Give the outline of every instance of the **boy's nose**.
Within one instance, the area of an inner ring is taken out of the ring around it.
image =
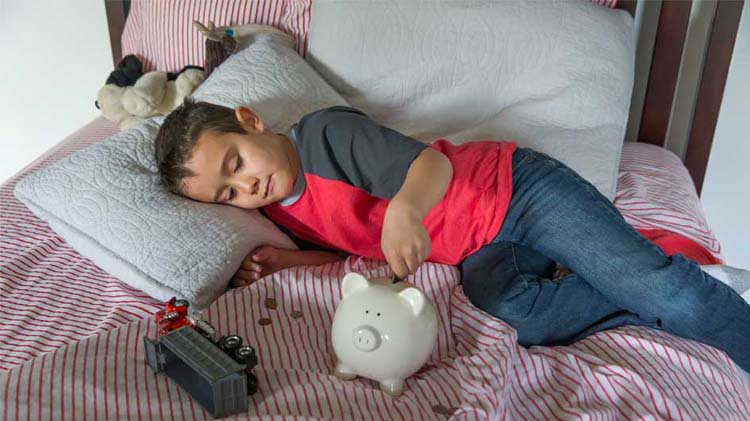
[[[248,180],[239,181],[239,188],[248,194],[257,194],[259,191],[260,179],[252,179]]]

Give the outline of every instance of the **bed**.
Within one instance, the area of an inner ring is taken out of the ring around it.
[[[368,276],[383,276],[388,270],[382,262],[351,255],[346,261],[317,267],[298,266],[271,275],[246,288],[230,290],[206,310],[206,318],[223,333],[234,332],[253,339],[261,359],[256,372],[261,388],[251,399],[248,419],[270,416],[313,419],[745,419],[750,411],[750,382],[723,352],[652,329],[628,327],[603,332],[567,347],[518,347],[513,329],[472,306],[461,291],[456,267],[426,262],[411,280],[435,300],[440,322],[438,344],[426,366],[407,382],[407,393],[399,400],[381,393],[370,380],[343,383],[330,374],[334,364],[328,335],[334,308],[340,297],[338,281],[346,271],[356,270]],[[162,303],[113,277],[76,252],[13,196],[13,187],[24,176],[116,133],[117,127],[102,117],[79,129],[0,187],[0,317],[0,394],[2,419],[113,418],[206,419],[208,414],[165,376],[153,376],[144,362],[141,336],[155,334],[152,316]],[[715,87],[723,88],[731,55],[716,46],[734,39],[727,26],[737,29],[736,2],[719,2],[699,92],[699,97],[685,163],[663,147],[671,106],[689,14],[689,2],[664,2],[649,77],[649,81],[638,137],[645,142],[624,144],[614,202],[630,223],[657,242],[679,237],[703,263],[721,262],[721,249],[705,220],[698,199],[721,97]],[[121,57],[121,36],[131,6],[129,2],[106,2],[114,58]],[[287,3],[297,18],[282,23],[296,38],[300,54],[306,51],[310,3],[295,1]],[[281,12],[267,2],[259,9],[272,24]],[[617,6],[634,14],[636,1],[621,1]],[[230,14],[231,6],[213,13]]]

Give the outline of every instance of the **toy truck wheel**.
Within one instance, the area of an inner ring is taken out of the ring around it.
[[[237,335],[229,335],[221,338],[219,342],[219,347],[223,350],[229,355],[232,356],[236,350],[242,346],[242,338]]]
[[[257,365],[257,358],[256,353],[253,347],[249,346],[242,346],[235,351],[234,355],[236,361],[242,364],[246,364],[248,369],[251,369]]]
[[[161,321],[163,323],[169,322],[176,319],[180,317],[179,313],[175,311],[173,311],[167,313],[162,316]]]
[[[247,389],[248,395],[251,395],[257,392],[258,388],[258,384],[257,379],[254,374],[250,373],[251,372],[246,372]]]

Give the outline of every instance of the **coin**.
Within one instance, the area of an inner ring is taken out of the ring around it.
[[[453,412],[449,409],[442,405],[438,404],[439,405],[435,405],[432,407],[433,411],[439,414],[444,415],[450,416]]]
[[[265,300],[265,304],[266,308],[275,310],[277,307],[277,303],[275,299],[273,298],[268,298]]]

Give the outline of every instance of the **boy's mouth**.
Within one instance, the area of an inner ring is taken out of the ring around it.
[[[271,191],[272,183],[271,185],[271,181],[272,175],[268,180],[266,186],[264,196],[264,198],[268,197],[268,196]]]

